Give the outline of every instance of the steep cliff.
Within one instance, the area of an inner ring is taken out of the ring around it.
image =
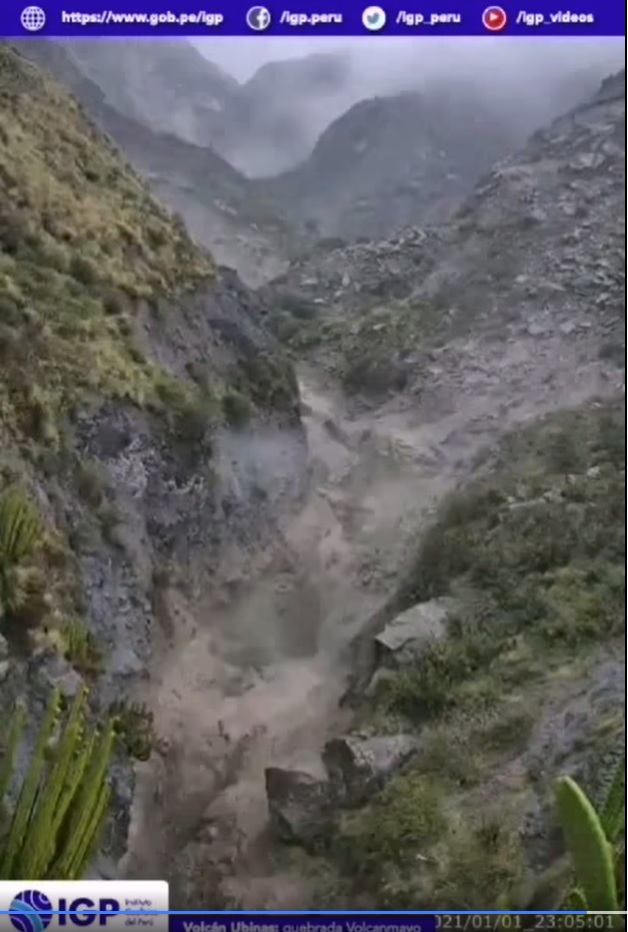
[[[181,223],[153,200],[146,185],[123,163],[114,147],[86,117],[80,104],[9,46],[0,46],[0,355],[0,486],[19,485],[36,506],[42,525],[34,553],[16,575],[13,601],[3,603],[3,649],[10,662],[2,666],[1,703],[4,710],[16,699],[26,701],[36,722],[54,683],[70,695],[89,681],[94,715],[102,715],[113,701],[131,704],[139,680],[146,677],[152,648],[174,622],[167,611],[167,591],[176,585],[191,613],[210,604],[222,559],[245,565],[256,544],[270,539],[278,512],[301,495],[305,464],[305,445],[299,417],[297,384],[290,365],[257,321],[255,300],[232,273],[217,270],[210,256],[194,245]],[[149,711],[127,705],[127,753],[121,755],[115,771],[117,806],[104,849],[117,858],[124,850],[133,782],[129,758],[143,733],[150,735]],[[233,437],[265,438],[270,452],[260,466]]]

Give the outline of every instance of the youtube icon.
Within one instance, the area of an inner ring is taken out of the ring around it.
[[[506,27],[508,22],[508,17],[504,9],[498,6],[492,6],[485,9],[482,15],[482,22],[484,27],[489,31],[494,33],[503,31]]]

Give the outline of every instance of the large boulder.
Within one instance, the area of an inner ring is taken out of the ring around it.
[[[345,806],[357,806],[365,802],[387,782],[406,762],[418,749],[418,742],[415,736],[400,734],[388,736],[365,737],[348,735],[330,740],[324,747],[323,758],[333,789],[334,797]]]
[[[455,608],[455,603],[452,599],[441,598],[418,604],[398,615],[375,637],[375,667],[398,668],[416,660],[424,650],[428,643],[445,637],[447,632],[447,623]]]
[[[312,846],[321,835],[330,817],[333,799],[333,790],[331,784],[320,774],[304,770],[270,767],[265,770],[266,791],[271,826],[278,837],[283,841]]]

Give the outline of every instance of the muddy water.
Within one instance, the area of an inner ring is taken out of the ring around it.
[[[344,647],[392,587],[406,526],[416,527],[420,512],[430,508],[441,484],[436,463],[426,468],[419,433],[413,433],[403,415],[385,414],[378,420],[345,417],[340,403],[306,373],[301,384],[312,469],[311,491],[301,512],[284,523],[281,560],[272,562],[252,585],[215,610],[207,623],[186,616],[186,605],[171,593],[172,610],[177,618],[175,640],[155,663],[146,700],[154,711],[156,730],[169,744],[165,755],[139,767],[129,855],[123,871],[128,875],[178,877],[173,886],[185,897],[210,904],[223,896],[245,908],[301,907],[307,895],[304,879],[278,870],[265,839],[267,815],[263,773],[267,764],[316,767],[320,748],[330,733],[344,726],[338,702],[346,683],[340,659]]]
[[[309,901],[308,879],[276,862],[266,835],[265,765],[312,765],[328,733],[343,727],[337,702],[344,689],[343,648],[392,590],[410,536],[423,526],[446,491],[467,471],[478,448],[508,428],[543,413],[617,390],[596,358],[584,364],[581,348],[570,344],[542,345],[520,341],[509,347],[466,345],[455,352],[434,389],[417,398],[398,399],[362,416],[348,416],[342,401],[312,371],[300,373],[312,467],[311,491],[302,511],[285,522],[276,554],[271,553],[250,586],[228,597],[203,618],[188,618],[186,605],[172,592],[176,637],[164,652],[157,652],[147,701],[154,710],[157,732],[169,742],[169,752],[139,769],[126,875],[169,879],[180,902],[202,907],[230,905],[253,909],[302,907]]]

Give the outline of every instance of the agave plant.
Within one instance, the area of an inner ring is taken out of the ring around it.
[[[625,909],[625,901],[622,906],[617,883],[618,873],[618,854],[617,847],[625,834],[626,822],[625,757],[615,770],[603,808],[598,812],[580,786],[572,778],[564,777],[558,781],[556,790],[559,818],[574,870],[575,884],[562,907],[611,912]]]
[[[110,794],[108,774],[113,752],[114,736],[113,721],[99,730],[87,724],[84,711],[87,694],[85,689],[76,696],[67,716],[62,721],[60,692],[54,693],[40,730],[32,757],[15,805],[11,810],[5,801],[14,779],[15,759],[24,727],[24,712],[16,711],[11,720],[3,757],[0,761],[0,802],[8,813],[7,823],[4,827],[0,858],[0,879],[31,878],[35,880],[59,879],[70,880],[82,878],[96,850],[106,818]]]

